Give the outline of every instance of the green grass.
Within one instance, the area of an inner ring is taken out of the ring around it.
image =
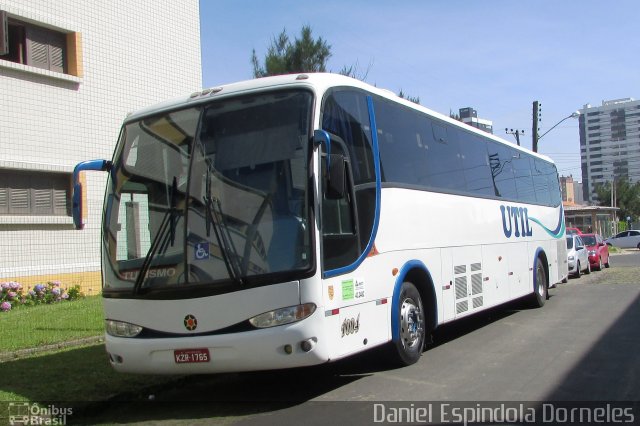
[[[110,408],[110,399],[123,400],[145,400],[148,392],[155,392],[180,380],[181,376],[148,376],[117,373],[111,367],[103,344],[87,344],[64,347],[64,342],[76,341],[83,338],[102,335],[104,331],[103,310],[100,296],[93,296],[74,301],[28,307],[21,307],[0,315],[0,356],[24,349],[38,348],[44,345],[62,344],[61,348],[20,356],[0,363],[0,424],[2,424],[11,403],[35,403],[45,408],[52,403],[58,407],[72,407],[74,414],[72,420],[81,421],[82,416],[92,416]]]
[[[36,403],[43,407],[53,403],[58,407],[72,407],[76,419],[83,409],[90,411],[84,415],[92,414],[91,404],[109,400],[117,395],[125,399],[139,399],[146,395],[146,391],[154,391],[154,387],[162,387],[178,380],[178,376],[147,376],[116,373],[110,366],[103,344],[80,347],[73,347],[1,363],[0,388],[0,421],[7,410],[10,402]]]
[[[5,313],[0,313],[0,330],[2,330],[2,337],[0,341],[0,353],[39,347],[43,345],[53,344],[101,335],[104,331],[104,322],[101,296],[92,296],[73,301],[17,308]]]

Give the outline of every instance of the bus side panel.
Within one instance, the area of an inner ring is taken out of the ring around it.
[[[441,309],[439,309],[441,316],[438,321],[442,323],[450,321],[455,318],[455,296],[453,260],[452,250],[449,248],[442,248],[441,252],[442,278],[438,284],[441,284],[442,298]],[[436,286],[436,292],[440,292],[437,284]]]
[[[483,261],[485,273],[483,279],[487,279],[483,283],[486,296],[486,307],[493,306],[506,302],[509,298],[508,262],[507,258],[509,251],[509,244],[493,244],[482,246]]]
[[[520,243],[512,243],[505,245],[507,255],[509,292],[510,299],[517,298],[528,294],[532,292],[532,274],[529,270],[532,264],[531,257],[529,254],[530,250],[527,249],[527,245]]]

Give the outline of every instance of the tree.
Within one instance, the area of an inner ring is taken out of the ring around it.
[[[256,78],[261,77],[293,73],[312,72],[326,72],[326,61],[331,57],[331,46],[320,36],[316,41],[312,36],[312,30],[310,26],[303,26],[301,32],[300,38],[295,38],[292,43],[285,29],[273,40],[264,59],[264,66],[260,64],[254,48],[252,55],[253,74]]]
[[[620,208],[617,214],[619,219],[625,221],[627,217],[637,218],[640,217],[640,181],[633,184],[623,179],[615,180],[616,188],[616,207]],[[611,202],[611,183],[596,185],[594,188],[601,206],[610,206]]]
[[[418,97],[414,97],[410,95],[404,94],[402,88],[398,94],[398,96],[401,98],[406,99],[417,104],[420,104],[420,98]]]

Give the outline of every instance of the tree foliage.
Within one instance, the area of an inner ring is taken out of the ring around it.
[[[630,183],[626,180],[621,179],[615,181],[616,197],[616,207],[621,208],[617,213],[619,220],[625,220],[628,216],[637,219],[640,215],[640,182],[634,183]],[[596,185],[595,189],[599,202],[601,206],[611,206],[611,182],[604,184]]]
[[[402,88],[398,94],[398,96],[401,98],[406,99],[414,103],[419,104],[420,104],[420,99],[419,97],[415,97],[404,93]]]
[[[294,73],[309,72],[325,72],[327,60],[331,57],[331,46],[321,37],[314,39],[312,35],[312,30],[310,26],[303,26],[301,31],[300,38],[295,38],[292,42],[284,29],[278,36],[273,39],[271,44],[264,59],[264,63],[262,66],[257,57],[255,49],[253,50],[252,57],[253,73],[256,78],[261,77]]]
[[[300,37],[291,41],[285,29],[276,37],[274,37],[261,64],[254,48],[251,59],[254,78],[295,73],[314,72],[326,72],[328,59],[332,56],[331,47],[321,36],[314,40],[311,27],[307,25],[302,27]],[[361,70],[358,61],[353,65],[343,66],[339,73],[343,75],[365,81],[373,64],[371,61],[366,69]],[[420,105],[420,98],[408,95],[401,90],[398,96]]]

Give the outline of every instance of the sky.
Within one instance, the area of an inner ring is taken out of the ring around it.
[[[539,124],[541,134],[586,104],[600,106],[603,100],[640,97],[640,33],[639,29],[640,5],[636,0],[597,1],[593,0],[539,0],[535,1],[499,0],[472,1],[454,0],[324,0],[320,1],[302,0],[200,0],[203,87],[210,87],[253,78],[251,56],[253,48],[261,61],[273,38],[285,29],[291,38],[298,36],[303,25],[311,26],[314,38],[321,37],[331,45],[332,55],[328,62],[328,71],[338,72],[343,66],[357,65],[369,84],[419,98],[423,106],[447,115],[464,107],[476,108],[479,117],[493,121],[495,135],[514,143],[516,138],[505,133],[505,128],[524,130],[521,145],[531,149],[532,119],[532,102],[538,100],[542,105],[542,120]],[[560,174],[581,180],[578,120],[570,118],[548,133],[539,143],[539,152],[550,156],[556,163]]]

